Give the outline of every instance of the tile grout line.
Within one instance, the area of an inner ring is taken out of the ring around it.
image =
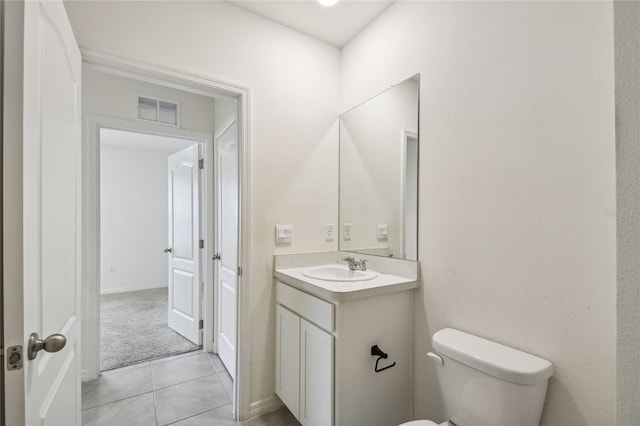
[[[132,395],[122,398],[111,401],[105,403],[90,407],[80,409],[82,410],[80,411],[85,411],[93,409],[98,408],[118,402],[124,401],[128,399],[129,399],[143,395],[153,392],[153,390],[145,392],[143,392]]]
[[[181,419],[179,419],[173,422],[167,424],[166,426],[169,426],[183,421],[203,414],[212,411],[214,411],[232,403],[226,403],[219,406],[197,413]]]
[[[145,361],[142,361],[131,364],[113,369],[105,370],[100,371],[100,375],[99,378],[103,376],[111,376],[123,373],[127,371],[130,371],[146,367],[151,365],[149,360]],[[148,363],[150,365],[143,365]],[[122,370],[124,371],[117,371]]]
[[[225,371],[219,371],[211,358],[207,352],[199,351],[195,351],[185,356],[170,360],[144,366],[140,366],[140,368],[129,368],[121,373],[126,373],[130,371],[149,369],[149,374],[151,374],[152,384],[152,389],[149,391],[153,393],[152,398],[153,398],[155,422],[156,426],[161,426],[158,410],[157,392],[166,389],[176,386],[185,384],[212,376],[216,376],[215,380],[223,386],[226,396],[230,398],[229,394],[223,383],[223,379],[221,374],[229,374]],[[159,387],[155,380],[154,367],[160,365],[165,362],[178,361],[185,358],[201,355],[206,356],[209,361],[209,365],[212,369],[209,373],[201,376],[167,386]],[[111,401],[91,407],[83,408],[82,411],[91,410],[144,395],[150,393],[148,392],[142,392],[122,398]],[[192,415],[183,419],[177,420],[173,423],[180,421],[217,409],[233,402],[228,402]],[[113,377],[118,375],[117,373],[109,376]]]
[[[191,378],[190,379],[167,385],[160,387],[156,387],[155,378],[153,383],[154,391],[159,390],[165,389],[173,386],[185,383],[191,382],[191,381],[206,377],[217,374],[216,366],[210,365],[212,368],[212,372],[207,374],[201,375],[197,377]],[[179,361],[184,358],[180,358],[168,361],[167,362]],[[151,365],[153,372],[153,367],[162,364],[160,363]],[[210,358],[205,354],[207,353],[197,354],[200,355],[204,355],[208,359]],[[210,360],[208,361],[212,364]]]
[[[214,376],[218,374],[218,373],[213,372],[215,373],[208,374],[198,377],[194,378],[181,382],[162,387],[157,388],[159,389],[154,390],[154,392],[159,391],[161,391],[169,388],[187,383],[205,378],[205,377]]]
[[[223,371],[218,371],[213,361],[209,355],[208,354],[207,352],[207,356],[213,367],[216,372],[217,375],[225,374],[231,381],[232,383],[232,389],[231,394],[227,389],[227,387],[223,383],[223,387],[225,391],[230,398],[233,404],[233,394],[232,396],[233,390],[234,382],[232,378],[230,376],[226,367],[220,360],[218,355],[211,352],[211,354],[217,357],[220,361],[223,367]],[[222,379],[219,381],[223,382]]]
[[[152,385],[153,399],[154,408],[155,422],[156,426],[159,426],[158,417],[157,402],[156,397],[155,380],[153,370],[153,365],[148,366],[150,369],[152,381]]]
[[[217,372],[217,369],[211,358],[212,357],[208,354],[210,353],[217,356],[217,354],[213,354],[212,352],[205,352],[206,355],[213,369]]]
[[[207,354],[201,349],[197,350],[186,352],[179,354],[171,355],[164,357],[156,358],[145,361],[150,363],[150,365],[156,365],[164,363],[182,359],[202,354]],[[170,357],[172,359],[166,359]],[[122,367],[125,368],[127,367]]]

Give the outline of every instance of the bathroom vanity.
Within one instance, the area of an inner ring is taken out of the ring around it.
[[[354,254],[339,252],[313,253],[275,256],[274,272],[276,289],[276,393],[304,426],[384,426],[401,423],[411,419],[412,359],[412,307],[413,289],[419,286],[418,262],[380,257],[366,257],[369,261],[368,269],[375,274],[365,280],[349,281],[348,267],[340,262],[340,258]],[[314,271],[330,275],[315,279]],[[378,345],[378,355],[372,355],[372,347]],[[348,273],[341,277],[341,268]]]

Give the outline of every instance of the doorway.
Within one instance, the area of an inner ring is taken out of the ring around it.
[[[249,162],[248,139],[248,90],[243,88],[158,68],[121,58],[83,50],[85,78],[90,74],[85,71],[92,70],[115,76],[148,83],[167,88],[223,101],[224,107],[220,108],[216,105],[216,135],[222,127],[217,115],[222,110],[230,115],[235,115],[237,136],[237,229],[235,250],[237,287],[235,313],[235,366],[233,388],[233,410],[235,418],[247,418],[250,412],[249,377],[249,337],[248,294],[241,283],[248,281],[249,250],[248,245],[249,208],[248,179]],[[201,133],[183,128],[187,109],[181,110],[183,123],[176,127],[121,118],[121,115],[85,110],[84,133],[88,137],[83,152],[83,198],[85,206],[83,245],[83,280],[86,284],[83,296],[84,304],[83,312],[86,326],[83,330],[84,335],[82,380],[96,379],[99,374],[99,314],[100,251],[97,243],[100,234],[99,207],[99,141],[100,128],[107,128],[125,130],[198,140],[202,137]],[[225,257],[225,253],[216,247],[215,226],[213,215],[209,213],[204,234],[204,261],[201,269],[204,275],[203,340],[203,351],[218,353],[214,329],[218,323],[216,317],[217,313],[213,306],[216,261],[211,259],[218,253]],[[204,166],[204,192],[209,195],[214,193],[215,174],[214,169],[215,152],[211,136],[205,145]],[[112,96],[114,90],[111,85],[101,85],[100,95]],[[215,212],[214,198],[208,196],[205,204],[208,212]],[[131,108],[125,105],[115,112],[131,114]],[[84,90],[85,99],[92,97]],[[138,90],[137,95],[146,92]]]
[[[179,229],[190,228],[191,213],[186,218],[172,213],[172,204],[183,204],[173,196],[171,163],[182,162],[179,153],[186,150],[195,150],[196,156],[199,151],[199,144],[192,140],[115,129],[101,128],[100,134],[100,371],[110,370],[146,361],[201,349],[202,337],[197,323],[200,319],[201,288],[198,284],[200,273],[182,273],[182,277],[195,277],[195,284],[181,285],[173,292],[169,265],[170,259],[176,250],[171,250],[173,235],[170,219],[173,215]],[[199,197],[178,193],[178,197],[186,198],[194,206],[180,206],[179,212],[200,212]],[[184,306],[179,313],[169,309],[169,300],[180,301]],[[172,323],[172,315],[191,322],[181,327]],[[196,221],[193,234],[201,235],[200,222]],[[188,245],[192,235],[183,235],[182,242]],[[199,312],[187,313],[192,307]],[[196,259],[195,264],[199,265],[202,259]]]

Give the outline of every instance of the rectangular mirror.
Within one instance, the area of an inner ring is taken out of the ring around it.
[[[340,116],[339,159],[339,250],[359,253],[417,260],[418,192],[418,169],[419,136],[418,121],[419,95],[419,74],[408,79],[346,112]]]

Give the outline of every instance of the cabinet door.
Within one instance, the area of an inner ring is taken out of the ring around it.
[[[300,350],[300,317],[278,304],[276,307],[276,393],[297,419],[299,418]]]
[[[299,419],[304,426],[331,426],[333,422],[333,362],[334,358],[333,347],[333,336],[301,318],[300,323],[300,415]]]

